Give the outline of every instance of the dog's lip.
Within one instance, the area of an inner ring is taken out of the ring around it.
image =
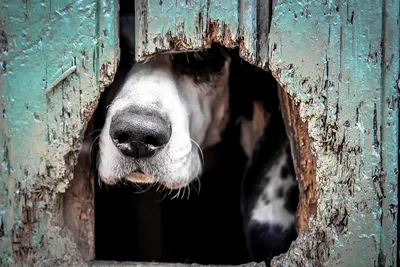
[[[156,181],[156,180],[153,176],[146,174],[143,172],[139,170],[136,170],[132,172],[124,177],[124,179],[134,183],[155,183]]]
[[[155,178],[153,176],[146,174],[139,170],[135,170],[137,171],[132,172],[128,175],[123,178],[134,183],[153,183],[157,182]],[[176,183],[169,183],[162,180],[159,180],[158,182],[165,187],[172,190],[176,190],[185,186],[187,185],[184,185]]]

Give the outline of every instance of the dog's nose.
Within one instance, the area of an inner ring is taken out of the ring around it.
[[[110,128],[110,135],[116,147],[120,150],[123,155],[136,158],[144,158],[153,156],[159,148],[168,143],[171,136],[171,125],[164,119],[160,116],[153,114],[141,114],[127,110],[128,111],[123,111],[113,116]]]

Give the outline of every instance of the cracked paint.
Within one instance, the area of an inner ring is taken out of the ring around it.
[[[271,1],[263,1],[244,0],[214,1],[210,0],[202,1],[193,1],[187,2],[186,0],[157,2],[156,1],[139,0],[135,2],[137,15],[135,19],[136,26],[135,46],[136,60],[141,61],[152,56],[156,52],[164,52],[196,50],[210,46],[212,42],[217,42],[229,48],[239,47],[241,55],[249,62],[264,69],[268,68],[267,59],[268,51],[267,38],[269,30],[269,24],[271,13]],[[265,39],[265,42],[256,42],[257,38]]]
[[[74,1],[5,1],[0,2],[0,72],[1,108],[3,115],[0,119],[0,139],[3,149],[0,155],[1,166],[0,189],[0,228],[2,235],[0,239],[0,265],[5,266],[20,262],[45,266],[55,266],[78,263],[80,256],[69,232],[63,225],[60,210],[60,196],[69,185],[87,123],[94,110],[101,92],[112,79],[116,69],[119,56],[119,47],[117,24],[117,1],[99,1],[95,2],[86,0]]]
[[[393,244],[397,238],[397,219],[389,207],[397,207],[397,175],[394,171],[398,163],[398,109],[385,103],[386,99],[399,99],[395,84],[399,69],[399,60],[392,61],[392,53],[398,60],[399,32],[394,30],[399,8],[399,1],[386,1],[377,6],[383,7],[371,10],[370,6],[377,3],[353,1],[327,2],[323,5],[306,1],[292,2],[278,0],[275,6],[270,35],[270,67],[277,79],[300,104],[301,115],[308,124],[308,131],[312,141],[312,150],[317,160],[317,180],[318,208],[317,215],[310,219],[310,227],[300,235],[287,254],[276,258],[273,266],[375,266],[396,266],[398,249]]]

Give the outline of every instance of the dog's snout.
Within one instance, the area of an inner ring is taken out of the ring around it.
[[[127,110],[119,113],[113,116],[110,127],[110,135],[116,147],[120,150],[123,155],[136,158],[144,158],[153,156],[159,148],[167,144],[170,139],[172,131],[170,123],[157,114],[143,114],[133,111]]]

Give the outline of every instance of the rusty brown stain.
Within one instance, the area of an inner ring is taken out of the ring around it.
[[[259,64],[256,59],[254,53],[253,53],[248,49],[246,47],[245,42],[243,36],[242,36],[238,38],[238,44],[240,56],[242,58],[254,66],[262,69],[268,71],[268,64],[262,65]]]
[[[214,21],[209,20],[207,23],[205,36],[203,37],[204,47],[208,47],[214,42],[221,43],[219,44],[223,45],[228,48],[234,48],[238,46],[238,40],[234,40],[232,37],[232,34],[228,24],[224,22]]]
[[[168,42],[168,47],[161,49],[157,49],[153,52],[149,52],[145,48],[140,55],[140,59],[147,59],[159,53],[189,52],[196,51],[205,48],[209,48],[212,43],[218,43],[228,48],[235,48],[239,46],[239,40],[233,38],[229,25],[223,22],[209,20],[206,26],[206,30],[203,34],[203,43],[202,47],[195,48],[189,43],[183,23],[178,25],[179,32],[174,36],[171,31],[167,32],[164,37],[158,35],[153,38],[153,43],[159,46],[164,46],[164,40]],[[202,22],[203,15],[200,11],[199,16],[199,32],[203,27]]]
[[[79,250],[82,254],[84,260],[88,261],[93,260],[95,256],[94,241],[94,235],[95,231],[94,226],[94,183],[95,179],[93,171],[91,167],[90,156],[90,150],[89,153],[80,153],[78,161],[73,171],[74,177],[64,196],[63,204],[64,204],[63,215],[65,224],[71,231],[74,236],[75,241]],[[93,142],[94,136],[89,134],[86,134],[85,142]],[[90,133],[94,130],[92,122],[90,123],[85,133]]]
[[[297,212],[297,220],[298,230],[302,231],[308,228],[308,222],[310,216],[317,213],[317,201],[318,201],[316,193],[316,161],[314,156],[311,151],[310,140],[308,133],[308,126],[301,120],[299,108],[289,95],[285,91],[282,86],[279,86],[278,92],[282,110],[282,114],[284,119],[286,130],[290,140],[296,173],[298,177],[300,190],[300,201]]]

